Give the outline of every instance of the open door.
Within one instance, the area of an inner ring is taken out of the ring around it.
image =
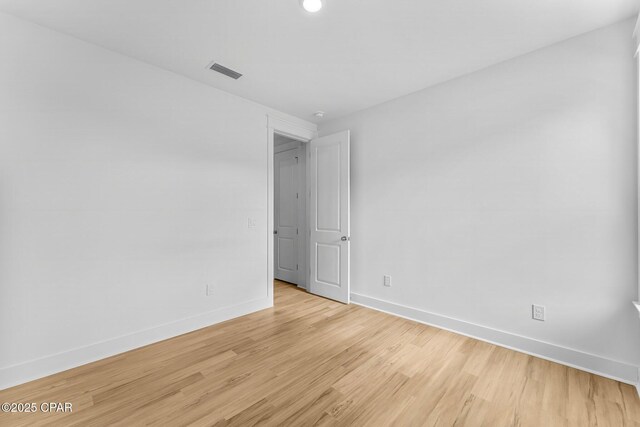
[[[309,145],[310,227],[310,277],[308,290],[312,293],[345,303],[350,302],[350,131],[344,131],[312,140]]]

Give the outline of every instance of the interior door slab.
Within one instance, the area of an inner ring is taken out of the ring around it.
[[[310,269],[309,292],[345,303],[350,302],[350,134],[348,130],[335,134],[314,139],[309,143],[310,233]]]

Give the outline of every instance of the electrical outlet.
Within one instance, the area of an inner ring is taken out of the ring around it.
[[[384,278],[384,286],[387,287],[391,287],[391,276],[385,275]]]
[[[214,293],[214,286],[212,284],[208,284],[206,287],[206,295],[209,296],[213,295]]]
[[[256,228],[257,226],[257,220],[254,218],[248,218],[248,220],[247,224],[248,228]]]
[[[533,304],[532,307],[532,317],[534,320],[545,321],[545,307],[540,305],[537,305]]]

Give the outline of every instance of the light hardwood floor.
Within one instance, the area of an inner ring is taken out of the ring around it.
[[[307,294],[290,285],[275,283],[275,309],[268,309],[0,392],[0,402],[73,402],[72,414],[0,414],[0,425],[173,425],[231,426],[264,425],[333,425],[544,426],[640,426],[640,403],[634,387],[428,326],[353,305],[347,306]]]

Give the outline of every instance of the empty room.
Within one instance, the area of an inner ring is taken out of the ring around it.
[[[0,0],[0,426],[536,426],[640,426],[639,169],[640,1],[633,0]]]

